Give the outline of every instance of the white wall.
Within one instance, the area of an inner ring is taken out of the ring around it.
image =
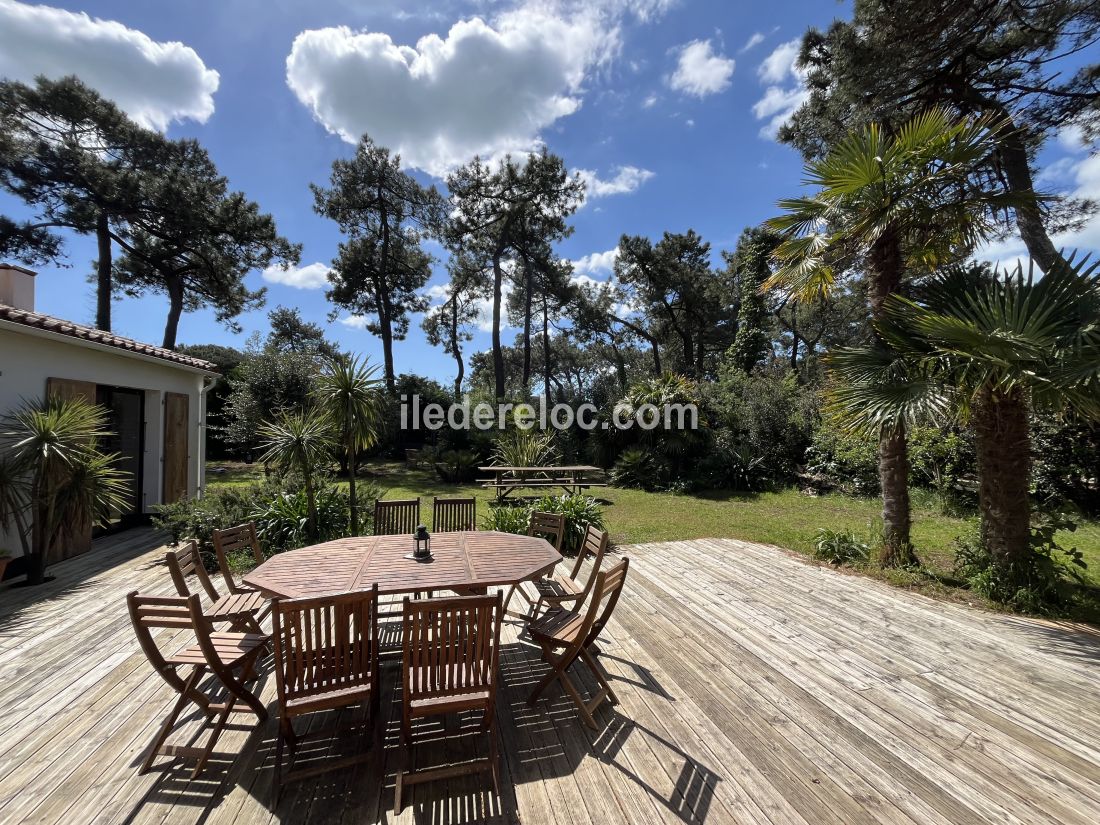
[[[39,399],[44,395],[48,377],[75,379],[105,385],[145,390],[145,453],[143,469],[143,500],[146,510],[161,502],[163,475],[161,461],[163,442],[163,399],[165,391],[189,395],[188,468],[188,496],[200,495],[204,474],[200,466],[203,455],[205,434],[200,427],[205,418],[202,374],[151,359],[133,357],[118,351],[92,349],[63,339],[13,331],[0,327],[0,416],[19,406],[23,400]],[[17,536],[0,533],[0,546],[19,553]]]

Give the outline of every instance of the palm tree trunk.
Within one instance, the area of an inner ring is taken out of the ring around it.
[[[347,455],[349,490],[350,535],[355,537],[358,533],[358,527],[359,523],[356,484],[357,458],[354,439],[350,430],[346,434],[345,448]],[[350,408],[346,414],[350,422]],[[351,404],[349,399],[349,409]]]
[[[878,464],[883,507],[883,548],[880,561],[883,566],[896,567],[908,565],[916,561],[910,541],[910,505],[908,489],[909,464],[907,453],[905,423],[901,423],[891,430],[884,430],[879,439],[879,455]]]
[[[979,505],[982,543],[991,555],[994,563],[1006,571],[1022,570],[1030,551],[1030,514],[1029,481],[1031,453],[1027,398],[1020,389],[1004,394],[985,388],[979,395],[973,413],[979,480]]]
[[[311,540],[316,541],[318,538],[318,521],[316,500],[316,496],[310,472],[310,468],[304,464],[300,467],[303,475],[303,485],[307,498],[307,510],[308,528]]]
[[[880,562],[885,566],[903,566],[917,562],[910,539],[910,505],[908,491],[909,464],[906,445],[906,428],[900,422],[897,426],[884,430],[879,439],[879,471],[883,508],[883,549]],[[869,285],[869,297],[872,317],[876,320],[883,319],[886,299],[900,289],[903,266],[900,238],[892,228],[887,228],[872,245],[868,255]],[[877,345],[884,348],[886,343],[877,338]]]

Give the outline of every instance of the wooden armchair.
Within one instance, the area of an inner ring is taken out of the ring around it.
[[[403,763],[397,773],[395,791],[395,816],[402,811],[405,786],[472,773],[490,771],[495,792],[499,794],[499,749],[495,731],[495,706],[498,681],[499,640],[503,604],[500,592],[493,595],[449,597],[413,601],[406,597],[403,603],[402,721]],[[482,712],[482,728],[489,736],[489,754],[487,758],[461,764],[412,771],[413,719],[472,710]]]
[[[550,578],[538,580],[532,583],[538,594],[529,616],[536,620],[541,608],[563,608],[579,606],[590,593],[595,583],[609,545],[609,534],[589,524],[572,569],[568,575],[555,574]],[[589,574],[583,583],[578,581],[585,561],[589,553],[595,557]]]
[[[279,713],[279,731],[276,739],[274,798],[277,803],[282,784],[362,762],[370,757],[370,750],[319,765],[315,764],[283,775],[283,752],[285,746],[293,759],[304,736],[295,732],[293,720],[301,715],[360,704],[367,704],[371,723],[376,719],[379,706],[379,671],[378,592],[376,583],[370,591],[323,597],[274,600],[272,614],[275,667]],[[332,731],[310,732],[309,737],[328,735]]]
[[[153,668],[179,696],[151,744],[139,772],[146,773],[158,755],[175,757],[194,758],[197,762],[191,775],[193,780],[202,771],[231,713],[252,712],[261,723],[268,716],[265,707],[244,685],[253,678],[257,660],[266,649],[269,639],[261,634],[233,632],[215,632],[211,620],[203,614],[198,595],[175,597],[145,596],[135,591],[128,594],[127,603],[132,624],[142,649]],[[207,716],[203,726],[213,726],[205,746],[194,746],[197,734],[184,745],[165,744],[180,715],[188,703],[193,703]],[[194,632],[195,642],[166,657],[156,644],[151,631],[156,628],[188,629]],[[224,688],[227,695],[221,702],[215,702],[213,696],[200,690],[200,683],[210,673]],[[236,708],[237,701],[243,702],[247,707]]]
[[[551,670],[537,685],[528,699],[528,704],[533,705],[544,690],[554,681],[559,681],[576,706],[585,724],[592,729],[597,728],[593,713],[605,699],[612,704],[619,703],[606,674],[593,656],[593,646],[612,614],[622,591],[630,561],[625,558],[609,569],[598,574],[587,608],[569,611],[561,609],[551,610],[539,621],[529,626],[529,634],[541,647],[544,660],[550,664]],[[568,669],[579,660],[588,667],[600,686],[600,690],[587,702],[568,676]]]
[[[166,564],[179,596],[188,597],[193,594],[186,577],[193,575],[198,581],[203,593],[211,601],[204,614],[216,622],[227,622],[236,630],[257,633],[263,633],[260,623],[270,609],[267,601],[260,593],[251,591],[221,596],[214,586],[203,564],[194,541],[188,541],[175,550],[169,550],[165,555]]]
[[[541,536],[551,543],[555,550],[560,553],[565,532],[566,522],[564,514],[558,514],[535,511],[530,514],[527,536]],[[528,612],[524,614],[512,614],[522,618],[530,615],[538,600],[538,594],[532,595],[526,591],[523,581],[510,587],[504,599],[504,607],[506,614],[510,602],[514,594],[518,593],[528,603]]]
[[[250,587],[242,582],[238,583],[234,578],[228,562],[228,555],[245,549],[250,550],[257,565],[263,564],[265,558],[259,543],[254,522],[249,522],[244,524],[222,530],[214,530],[212,534],[212,543],[215,549],[220,571],[230,593],[234,594],[254,591]]]
[[[471,531],[476,530],[476,497],[456,498],[447,499],[435,498],[433,506],[433,531],[437,533],[446,532]]]
[[[379,500],[375,501],[373,532],[374,536],[407,534],[411,536],[420,522],[420,498],[407,500]]]

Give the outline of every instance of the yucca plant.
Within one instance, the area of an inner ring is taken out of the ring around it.
[[[85,525],[107,521],[112,513],[126,504],[128,474],[116,467],[118,455],[104,453],[97,449],[98,441],[109,436],[107,409],[80,398],[65,399],[51,398],[28,402],[4,418],[0,442],[3,454],[0,458],[0,522],[16,528],[28,559],[28,583],[37,584],[44,582],[50,548],[68,533]]]
[[[810,196],[779,201],[784,214],[766,222],[784,237],[773,255],[780,264],[764,287],[785,290],[797,301],[828,295],[835,285],[836,274],[859,262],[865,272],[872,318],[882,319],[887,297],[898,292],[904,280],[927,275],[934,268],[965,257],[996,228],[998,212],[1018,204],[1019,198],[977,186],[974,173],[996,149],[1004,124],[990,119],[958,120],[946,109],[933,109],[913,118],[892,136],[875,124],[855,132],[823,158],[805,166],[805,184],[817,188]],[[884,545],[882,563],[901,566],[916,561],[911,547],[905,422],[884,420],[879,431],[879,470],[883,501]]]
[[[922,286],[911,299],[891,297],[876,328],[890,349],[868,348],[841,350],[829,356],[828,365],[845,383],[830,400],[851,425],[873,430],[889,421],[955,415],[969,422],[974,431],[978,462],[981,541],[1001,573],[1008,578],[1025,578],[1031,561],[1029,478],[1031,455],[1029,409],[1067,410],[1092,419],[1100,419],[1100,272],[1097,265],[1074,261],[1072,257],[1056,262],[1047,273],[1038,277],[1033,265],[1001,274],[979,264],[949,267]]]
[[[383,381],[373,376],[378,370],[356,356],[341,356],[332,360],[321,375],[316,392],[319,400],[335,429],[340,446],[347,463],[350,496],[349,535],[357,535],[360,525],[356,487],[357,458],[360,451],[368,449],[376,444],[383,426],[384,404],[380,391]]]
[[[552,465],[559,455],[554,443],[552,431],[542,432],[535,430],[514,429],[503,433],[493,447],[492,456],[493,463],[502,466],[529,467],[538,467]]]
[[[336,434],[331,421],[320,408],[312,407],[302,410],[284,413],[273,421],[265,422],[261,427],[259,433],[264,452],[261,459],[266,463],[272,463],[286,470],[295,469],[301,474],[307,503],[308,531],[312,539],[318,536],[317,502],[315,478],[318,470],[330,460],[332,452],[337,446]]]

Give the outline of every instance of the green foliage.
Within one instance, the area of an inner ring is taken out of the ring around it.
[[[267,500],[257,501],[250,517],[256,524],[258,536],[269,554],[347,536],[350,514],[350,496],[348,491],[332,486],[326,486],[317,491],[316,501],[317,515],[316,534],[311,534],[309,526],[309,503],[303,489],[290,492],[281,492]],[[379,488],[367,483],[358,489],[359,506],[368,514],[372,512],[372,504],[379,496]],[[361,524],[360,528],[369,532],[371,515],[366,515],[366,525]]]
[[[1085,581],[1082,573],[1087,567],[1082,554],[1076,547],[1065,548],[1055,539],[1058,532],[1074,532],[1077,524],[1065,514],[1042,514],[1033,521],[1030,537],[1030,552],[1006,565],[996,563],[984,545],[977,530],[956,539],[955,572],[977,593],[1014,611],[1044,615],[1060,615],[1072,601],[1079,585]]]
[[[492,463],[502,466],[537,467],[553,465],[558,459],[559,455],[554,443],[554,435],[552,431],[541,432],[533,429],[523,430],[517,428],[508,430],[502,433],[494,446],[492,454]]]
[[[1086,422],[1075,416],[1055,414],[1040,411],[1033,414],[1031,423],[1033,442],[1032,481],[1037,500],[1055,505],[1070,504],[1092,515],[1100,514],[1100,484],[1097,477],[1100,471],[1100,423]]]
[[[814,433],[813,440],[806,453],[806,474],[815,489],[822,492],[837,490],[850,495],[869,496],[877,495],[879,491],[877,440],[862,433],[853,433],[842,427],[837,426],[835,419],[827,415],[822,417],[820,425]]]
[[[734,365],[724,365],[715,384],[709,387],[708,407],[715,419],[716,427],[727,429],[734,452],[760,459],[753,471],[775,484],[790,482],[803,462],[818,418],[816,393],[810,388],[800,385],[795,375],[786,370],[756,371],[748,375]]]
[[[492,507],[483,519],[483,529],[520,534],[526,534],[531,511],[537,511],[566,515],[566,528],[561,551],[568,555],[574,555],[579,551],[586,529],[590,525],[604,530],[605,524],[602,508],[592,497],[579,495],[545,496],[532,502],[516,505],[502,505]]]
[[[50,397],[28,402],[3,417],[0,435],[0,483],[7,489],[0,489],[0,526],[15,529],[29,558],[28,581],[37,585],[44,580],[49,548],[74,525],[107,522],[113,513],[122,510],[127,504],[130,474],[117,468],[117,455],[100,451],[97,444],[110,436],[108,409],[80,398]]]
[[[469,450],[441,450],[436,453],[432,464],[439,478],[446,483],[462,483],[472,481],[476,476],[480,460],[477,454]]]
[[[620,454],[611,472],[611,482],[618,487],[652,490],[659,489],[667,473],[667,469],[661,460],[653,455],[645,448],[633,447],[625,450]]]
[[[813,557],[818,560],[827,562],[834,565],[866,563],[870,559],[871,549],[868,543],[859,537],[851,530],[833,530],[825,528],[819,528],[813,542],[814,546]]]
[[[725,254],[727,263],[736,275],[739,306],[737,317],[737,333],[727,353],[728,362],[746,372],[750,372],[763,361],[770,345],[767,327],[768,310],[761,288],[771,274],[768,258],[777,245],[779,240],[775,234],[763,229],[754,227],[742,231],[734,255]]]

